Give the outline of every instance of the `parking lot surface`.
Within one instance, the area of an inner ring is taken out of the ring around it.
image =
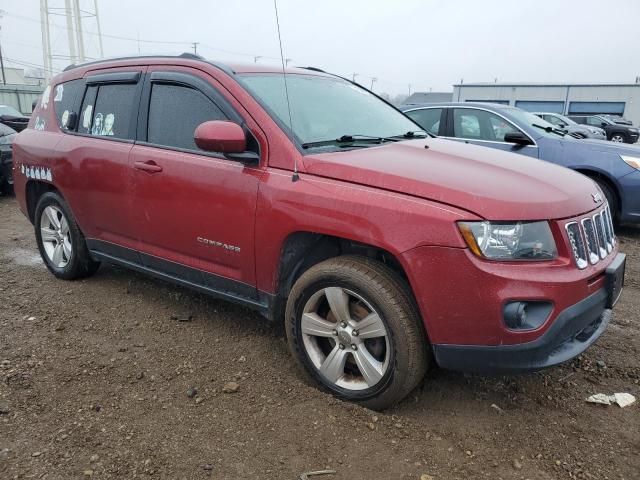
[[[627,254],[626,287],[608,330],[592,348],[572,363],[534,374],[510,377],[484,377],[432,370],[418,390],[397,407],[382,414],[336,400],[303,383],[290,358],[281,332],[251,311],[104,264],[93,278],[76,282],[58,281],[47,271],[39,257],[31,225],[18,210],[15,198],[0,197],[0,478],[141,478],[294,479],[304,472],[330,468],[337,474],[311,478],[325,479],[475,478],[508,479],[637,479],[640,471],[640,404],[624,407],[587,404],[584,398],[596,393],[629,392],[640,399],[640,229],[624,228],[619,232],[621,250]]]

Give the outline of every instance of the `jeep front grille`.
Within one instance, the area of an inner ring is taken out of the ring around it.
[[[616,241],[613,226],[611,214],[608,206],[604,206],[606,207],[594,214],[575,221],[568,222],[565,226],[569,240],[571,249],[578,268],[582,269],[586,268],[589,264],[593,265],[606,258],[612,251]]]

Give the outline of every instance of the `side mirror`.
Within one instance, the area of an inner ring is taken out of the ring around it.
[[[504,141],[508,143],[513,143],[517,145],[522,146],[531,145],[532,143],[531,139],[522,132],[507,132],[504,137]]]
[[[208,121],[201,124],[197,127],[194,133],[194,140],[197,146],[204,151],[217,152],[228,154],[237,154],[245,152],[246,148],[246,136],[244,131],[241,126],[233,122],[216,120],[217,121]]]
[[[607,123],[603,122],[601,124],[601,128],[602,128],[604,129],[607,125]]]

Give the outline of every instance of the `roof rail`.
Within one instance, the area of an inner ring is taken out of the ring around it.
[[[316,67],[309,66],[305,67],[298,67],[304,69],[318,72],[323,73],[327,73],[326,71]]]
[[[187,52],[185,52],[179,55],[148,55],[132,56],[112,58],[103,59],[77,64],[71,64],[64,68],[64,72],[72,70],[77,68],[115,61],[133,60],[140,59],[171,58],[179,58],[197,60],[207,63],[221,70],[230,75],[236,74],[235,72],[225,64],[210,61],[199,55]]]

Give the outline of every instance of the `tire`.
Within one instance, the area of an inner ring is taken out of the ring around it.
[[[383,410],[398,403],[420,383],[429,365],[430,358],[428,342],[417,307],[407,285],[390,269],[381,263],[359,256],[341,256],[324,261],[310,268],[296,281],[288,298],[285,316],[285,325],[288,344],[291,353],[308,380],[341,399],[358,403],[370,409]],[[345,315],[349,320],[344,324],[337,320]],[[340,305],[347,306],[347,310],[340,309]],[[336,359],[346,359],[341,363]]]
[[[46,266],[56,277],[67,280],[73,280],[87,277],[95,273],[100,264],[92,259],[89,254],[85,239],[78,226],[65,200],[55,192],[47,192],[40,197],[36,206],[34,221],[35,233],[39,251]]]
[[[627,138],[625,134],[621,133],[614,133],[616,134],[612,134],[611,139],[612,142],[619,143],[627,143]]]
[[[0,195],[4,196],[8,196],[13,195],[14,192],[13,185],[8,182],[8,181],[4,179],[0,179]]]
[[[620,210],[619,203],[616,195],[611,187],[607,183],[602,180],[593,178],[594,182],[596,183],[603,193],[606,199],[610,209],[612,217],[612,221],[615,227],[619,224]]]

